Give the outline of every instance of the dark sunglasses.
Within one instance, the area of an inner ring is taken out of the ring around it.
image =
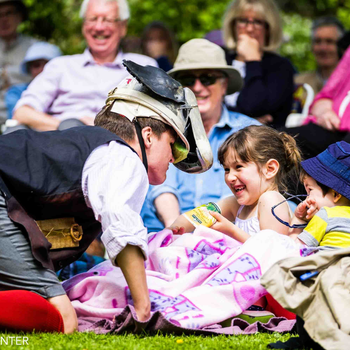
[[[204,73],[198,76],[192,74],[180,76],[175,78],[182,85],[186,87],[190,87],[194,85],[196,80],[199,79],[202,85],[205,86],[209,86],[215,84],[218,79],[224,78],[227,76],[223,75],[215,75],[207,73]]]
[[[308,196],[306,195],[291,195],[288,193],[284,193],[289,196],[288,198],[277,204],[271,208],[271,211],[274,217],[281,223],[290,228],[304,228],[308,225],[306,224],[295,224],[291,225],[287,222],[278,217],[275,212],[275,208],[287,201],[293,198],[296,198],[301,202],[304,200],[299,197],[303,197],[304,198]]]

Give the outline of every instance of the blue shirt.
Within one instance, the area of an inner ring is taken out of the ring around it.
[[[226,138],[233,133],[249,125],[262,125],[256,120],[240,113],[228,111],[226,107],[223,106],[221,117],[219,121],[210,131],[208,137],[213,153],[213,166],[207,171],[200,174],[189,174],[181,171],[171,164],[167,173],[167,178],[163,184],[156,186],[150,186],[146,199],[141,212],[142,219],[149,232],[158,231],[164,228],[163,224],[157,218],[153,204],[154,200],[162,193],[173,193],[178,199],[181,213],[188,211],[200,205],[211,201],[216,202],[220,199],[233,194],[224,182],[224,170],[218,160],[218,149]]]
[[[7,90],[5,94],[5,102],[7,110],[8,115],[8,119],[12,119],[13,111],[14,108],[16,104],[20,98],[22,94],[22,92],[26,90],[29,84],[30,83],[22,83],[24,84],[20,84],[14,85]]]

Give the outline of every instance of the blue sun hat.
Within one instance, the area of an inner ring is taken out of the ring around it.
[[[23,73],[28,74],[29,74],[28,67],[28,63],[36,60],[43,59],[49,61],[54,58],[62,55],[62,53],[60,49],[56,46],[52,44],[45,42],[36,42],[28,48],[24,59],[21,64],[21,69]]]
[[[301,162],[301,166],[306,172],[310,176],[320,183],[334,190],[345,197],[350,200],[350,144],[344,141],[341,141],[331,145],[324,151],[315,157],[306,160]]]

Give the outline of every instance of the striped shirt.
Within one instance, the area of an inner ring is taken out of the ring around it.
[[[297,237],[308,246],[316,247],[317,246],[340,247],[344,248],[346,247],[350,247],[350,206],[337,206],[333,207],[323,207],[318,212],[309,222],[301,234]]]

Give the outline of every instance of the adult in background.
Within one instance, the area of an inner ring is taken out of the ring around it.
[[[303,153],[304,158],[314,157],[326,149],[329,145],[337,142],[343,140],[350,143],[350,72],[349,68],[350,60],[350,48],[349,46],[341,60],[324,87],[316,96],[313,103],[310,108],[310,114],[305,121],[305,125],[293,128],[283,128],[284,131],[296,137],[297,142]]]
[[[4,123],[7,118],[7,111],[5,103],[5,93],[8,88],[14,85],[22,83],[27,83],[31,80],[30,75],[24,73],[20,67],[21,63],[25,56],[27,50],[35,41],[35,39],[18,33],[17,31],[18,27],[22,21],[26,20],[28,16],[27,9],[21,0],[0,0],[0,124]]]
[[[40,74],[43,70],[48,61],[54,58],[62,55],[61,50],[56,46],[46,42],[36,42],[28,49],[24,58],[21,64],[21,71],[25,74],[29,74],[31,77],[33,79]],[[5,101],[8,113],[8,119],[11,119],[13,110],[16,104],[20,98],[22,93],[27,89],[29,83],[23,83],[11,86],[6,92],[5,97]]]
[[[144,29],[143,34],[141,38],[141,45],[142,53],[155,59],[158,63],[159,67],[166,71],[172,69],[177,54],[178,46],[173,33],[163,22],[157,21],[153,21],[147,25]]]
[[[88,46],[84,53],[70,56],[63,56],[50,61],[45,67],[43,72],[34,80],[23,94],[16,106],[13,118],[31,128],[41,131],[60,129],[83,124],[92,125],[96,114],[104,106],[105,95],[129,74],[121,64],[124,59],[133,61],[143,65],[157,65],[153,59],[142,55],[129,53],[125,54],[119,50],[120,42],[127,32],[127,23],[129,16],[129,8],[126,0],[84,0],[81,6],[80,15],[83,20],[82,31]]]
[[[184,174],[171,165],[167,173],[167,178],[163,185],[153,187],[149,191],[141,214],[149,232],[161,230],[165,226],[170,226],[180,214],[202,204],[218,200],[231,194],[231,192],[224,182],[224,171],[219,162],[217,156],[218,148],[227,137],[245,126],[261,124],[259,122],[240,113],[228,111],[223,102],[225,95],[234,93],[242,87],[242,79],[236,69],[226,64],[224,50],[217,45],[205,39],[192,39],[181,46],[173,69],[167,73],[184,85],[190,88],[196,97],[203,124],[213,152],[213,165],[207,172],[199,174]]]
[[[229,6],[225,14],[223,24],[224,41],[228,50],[227,63],[239,71],[244,79],[244,84],[241,92],[226,97],[225,101],[229,108],[257,119],[263,123],[277,127],[283,126],[288,115],[291,111],[294,87],[293,79],[294,69],[289,61],[275,53],[282,40],[282,33],[281,18],[276,4],[271,0],[235,0]]]
[[[317,19],[312,23],[311,41],[311,50],[316,62],[316,70],[302,73],[295,76],[295,84],[301,84],[306,83],[310,85],[316,94],[321,91],[321,90],[336,67],[340,59],[337,44],[338,40],[344,35],[344,28],[341,22],[337,18],[330,16],[326,16]]]

